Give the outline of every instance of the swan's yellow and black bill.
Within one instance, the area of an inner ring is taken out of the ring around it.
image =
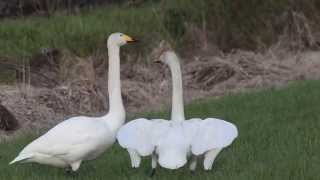
[[[122,36],[127,43],[130,43],[137,42],[137,40],[129,36],[124,34],[123,36]]]

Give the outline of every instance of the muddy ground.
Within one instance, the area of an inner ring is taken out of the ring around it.
[[[34,61],[30,61],[30,69],[25,68],[23,72],[17,72],[17,82],[13,85],[0,85],[0,103],[10,111],[19,123],[19,130],[12,132],[6,132],[0,129],[0,141],[6,139],[12,135],[32,130],[34,132],[49,128],[69,117],[80,115],[98,116],[108,112],[107,81],[107,55],[102,55],[83,58],[73,56],[68,53],[51,50],[35,56]],[[181,58],[183,77],[185,101],[187,105],[192,100],[211,96],[219,97],[227,94],[272,87],[278,87],[285,86],[289,81],[311,79],[320,79],[320,51],[314,50],[307,50],[296,52],[274,46],[262,53],[258,53],[246,51],[234,51],[228,54],[220,53],[208,54],[199,52]],[[130,60],[121,64],[122,93],[126,109],[129,116],[135,114],[150,111],[156,111],[162,109],[170,110],[171,82],[169,71],[167,67],[155,64],[148,60],[141,61],[137,60]]]

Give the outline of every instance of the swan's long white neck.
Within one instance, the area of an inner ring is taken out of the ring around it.
[[[171,52],[168,52],[166,56],[166,62],[168,65],[170,69],[172,78],[172,105],[171,116],[171,120],[178,121],[184,121],[185,119],[184,111],[183,94],[182,78],[180,65],[179,60],[175,53]]]
[[[108,118],[107,122],[112,129],[116,130],[121,127],[125,120],[125,111],[123,103],[121,94],[120,73],[120,47],[117,45],[110,43],[111,44],[108,43],[108,75],[108,84],[109,106],[109,113],[105,116],[109,116],[111,118]]]

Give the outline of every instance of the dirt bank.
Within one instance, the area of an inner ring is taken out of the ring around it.
[[[45,128],[50,128],[62,120],[75,115],[84,115],[97,116],[107,112],[108,108],[107,87],[107,59],[105,55],[95,56],[87,58],[78,58],[67,53],[63,53],[56,57],[48,56],[53,63],[48,67],[47,63],[32,65],[30,73],[24,83],[20,83],[10,86],[0,86],[0,101],[18,120],[20,128],[15,134],[23,131],[38,130]],[[192,56],[182,57],[182,69],[186,103],[196,99],[208,96],[217,96],[255,89],[284,86],[291,80],[320,79],[320,51],[313,51],[293,52],[286,50],[280,50],[276,46],[263,53],[257,53],[246,51],[236,51],[227,54],[211,55],[203,55],[199,53]],[[169,71],[166,67],[151,63],[151,60],[146,63],[135,63],[138,61],[132,60],[121,65],[122,92],[126,109],[129,114],[158,110],[163,107],[170,109],[171,83]],[[0,130],[0,141],[6,139],[10,134]],[[43,79],[42,75],[48,76]]]

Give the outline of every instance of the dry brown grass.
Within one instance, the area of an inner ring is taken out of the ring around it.
[[[37,76],[31,77],[29,85],[25,85],[1,87],[0,100],[15,116],[21,125],[23,132],[27,129],[41,129],[51,127],[67,117],[78,115],[87,115],[96,116],[104,113],[108,110],[107,91],[107,64],[105,55],[94,56],[87,58],[81,58],[66,54],[60,57],[66,65],[58,66],[58,70],[47,73],[58,79],[58,84],[54,86],[47,86],[42,83],[38,84]],[[220,96],[231,93],[235,93],[252,89],[281,86],[285,85],[288,81],[300,79],[320,79],[320,51],[313,51],[293,52],[286,49],[280,50],[277,45],[263,53],[257,53],[237,50],[231,53],[212,56],[204,56],[197,54],[191,57],[182,58],[182,65],[186,102],[199,98],[210,96]],[[145,63],[137,63],[131,62],[122,64],[121,71],[123,97],[126,108],[129,114],[143,112],[151,110],[157,110],[162,107],[170,108],[171,81],[167,67]]]

